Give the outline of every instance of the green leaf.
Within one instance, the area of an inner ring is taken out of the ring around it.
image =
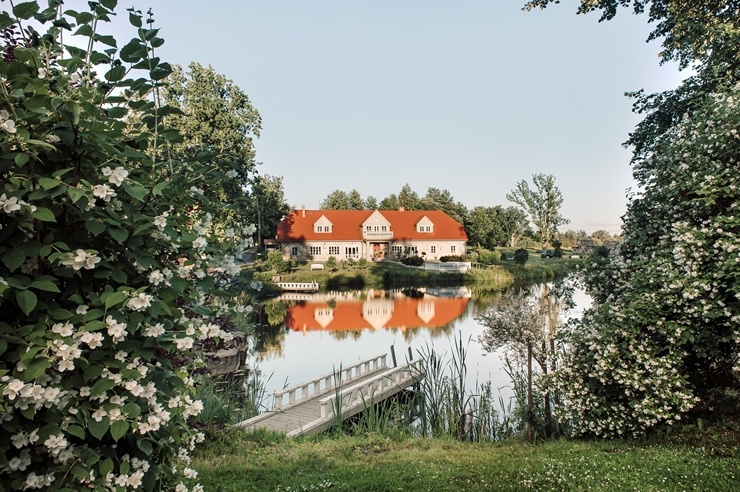
[[[67,427],[66,432],[69,434],[79,438],[80,439],[84,440],[86,438],[86,434],[84,429],[80,426],[75,425],[71,425]]]
[[[16,292],[16,299],[21,310],[28,316],[33,310],[37,304],[37,296],[33,292],[28,290]]]
[[[129,422],[122,420],[115,420],[111,425],[110,429],[111,435],[116,442],[128,431],[129,427]]]
[[[21,248],[15,248],[11,249],[4,253],[0,259],[5,266],[12,272],[18,268],[25,262],[26,256]]]
[[[170,186],[170,182],[168,181],[163,181],[156,184],[153,189],[152,192],[153,195],[156,196],[161,194],[163,190]]]
[[[24,381],[33,381],[39,378],[45,371],[50,365],[50,360],[45,357],[34,358],[26,367],[26,369],[22,372]]]
[[[30,19],[34,14],[38,12],[39,7],[38,2],[32,1],[30,2],[26,2],[15,5],[12,10],[14,15],[21,19]]]
[[[137,446],[143,453],[147,455],[151,455],[153,451],[153,446],[151,442],[151,441],[143,439],[137,439],[136,442]]]
[[[127,282],[128,278],[125,272],[121,270],[111,270],[111,279],[120,284],[124,284]]]
[[[101,440],[108,430],[109,428],[109,417],[103,417],[99,422],[91,417],[88,422],[88,429],[93,436],[100,440]]]
[[[126,73],[126,68],[123,66],[117,66],[108,71],[105,75],[105,79],[111,82],[116,82],[122,80]]]
[[[85,190],[84,190],[80,188],[76,188],[70,187],[71,188],[67,188],[67,193],[70,197],[72,199],[72,203],[76,203],[79,199],[85,196]]]
[[[18,153],[20,154],[16,154],[14,161],[15,161],[16,165],[21,166],[25,165],[29,160],[29,158],[28,154],[22,153]]]
[[[90,391],[92,396],[100,394],[114,387],[115,383],[111,379],[105,378],[101,378],[93,385]]]
[[[115,47],[113,48],[117,47],[117,43],[114,37],[110,35],[102,35],[96,34],[95,37],[95,41],[99,42],[108,46]],[[116,67],[114,68],[118,68],[120,67]]]
[[[95,236],[101,235],[100,234],[105,231],[105,225],[101,221],[97,220],[88,220],[85,224],[86,229]]]
[[[149,191],[145,187],[138,183],[132,181],[132,184],[125,184],[123,187],[126,192],[132,197],[140,201],[143,201]]]
[[[51,313],[52,319],[57,320],[67,320],[73,317],[74,315],[71,311],[64,309],[56,309]]]
[[[118,119],[124,116],[128,113],[128,108],[119,106],[115,106],[117,107],[113,107],[108,110],[108,115],[109,117]]]
[[[131,25],[138,28],[142,27],[142,21],[141,16],[136,14],[132,12],[129,12],[129,21]],[[105,474],[102,475],[105,476]]]
[[[127,230],[120,227],[109,227],[108,231],[111,237],[119,243],[124,243],[128,239],[129,235]]]
[[[89,382],[97,378],[103,370],[103,366],[99,365],[91,365],[86,368],[83,373],[84,381]]]
[[[106,309],[110,309],[110,308],[127,300],[129,296],[126,292],[112,292],[101,295],[101,299],[105,298],[104,299]]]
[[[0,12],[0,30],[6,29],[8,27],[15,23],[15,20],[11,17],[5,12]]]
[[[130,403],[125,404],[122,409],[122,413],[126,415],[130,419],[134,419],[141,414],[141,409],[139,405],[133,402],[128,402]]]
[[[104,477],[114,469],[114,465],[113,461],[109,458],[107,458],[100,464],[99,471],[99,476]]]
[[[44,177],[40,177],[39,179],[39,183],[42,188],[47,191],[56,187],[60,185],[61,181],[57,179],[55,179]]]
[[[45,278],[41,278],[36,280],[31,283],[30,288],[36,288],[34,289],[50,292],[60,293],[61,292],[56,284],[52,281],[52,277],[47,277]]]
[[[48,222],[56,222],[56,219],[52,211],[47,208],[42,207],[38,207],[31,215],[35,218],[41,221]]]

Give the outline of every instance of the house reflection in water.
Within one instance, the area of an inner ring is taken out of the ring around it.
[[[302,295],[300,301],[290,307],[284,321],[286,327],[293,331],[302,332],[321,330],[335,331],[372,329],[376,330],[387,329],[439,328],[447,326],[453,321],[465,313],[471,292],[466,288],[430,289],[395,291],[368,290],[364,291]],[[299,299],[291,296],[291,300]]]

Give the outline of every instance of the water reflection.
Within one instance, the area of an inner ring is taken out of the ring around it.
[[[484,330],[473,318],[496,303],[502,292],[501,286],[477,286],[472,288],[467,287],[438,289],[427,288],[394,290],[365,290],[308,294],[292,293],[267,301],[260,307],[253,364],[258,364],[264,375],[273,375],[267,385],[269,392],[329,373],[341,364],[348,365],[389,351],[392,344],[397,354],[407,354],[409,349],[417,356],[420,349],[433,349],[439,353],[449,352],[454,334],[458,334],[464,340],[471,340],[467,362],[472,379],[471,388],[478,381],[492,381],[494,388],[506,387],[510,382],[503,370],[499,354],[486,354],[476,339]],[[531,286],[534,295],[541,295],[548,287],[541,284]]]

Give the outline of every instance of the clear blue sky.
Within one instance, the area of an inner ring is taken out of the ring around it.
[[[651,92],[674,88],[684,76],[673,65],[659,66],[659,43],[645,43],[650,28],[645,17],[621,11],[615,20],[599,24],[597,15],[575,15],[577,0],[566,0],[543,11],[521,12],[524,0],[435,1],[431,0],[291,0],[254,1],[134,0],[130,3],[144,11],[151,6],[165,44],[157,52],[164,60],[185,65],[192,61],[211,66],[244,89],[263,118],[263,132],[255,145],[261,173],[282,176],[288,203],[314,209],[332,190],[357,191],[381,199],[408,184],[422,196],[429,186],[447,190],[467,207],[509,205],[505,196],[519,181],[537,173],[554,174],[565,199],[562,212],[572,223],[564,228],[618,232],[626,204],[626,190],[633,186],[629,165],[630,153],[621,146],[638,120],[623,92],[643,88]]]

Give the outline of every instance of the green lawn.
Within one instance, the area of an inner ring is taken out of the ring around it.
[[[208,491],[389,491],[572,491],[735,491],[740,480],[740,457],[737,451],[737,434],[700,439],[698,443],[684,440],[614,441],[557,440],[534,445],[512,440],[501,443],[464,443],[447,439],[391,438],[379,435],[352,437],[300,439],[294,440],[270,434],[251,434],[229,429],[210,436],[205,447],[197,453],[194,466],[200,473],[199,479]]]

